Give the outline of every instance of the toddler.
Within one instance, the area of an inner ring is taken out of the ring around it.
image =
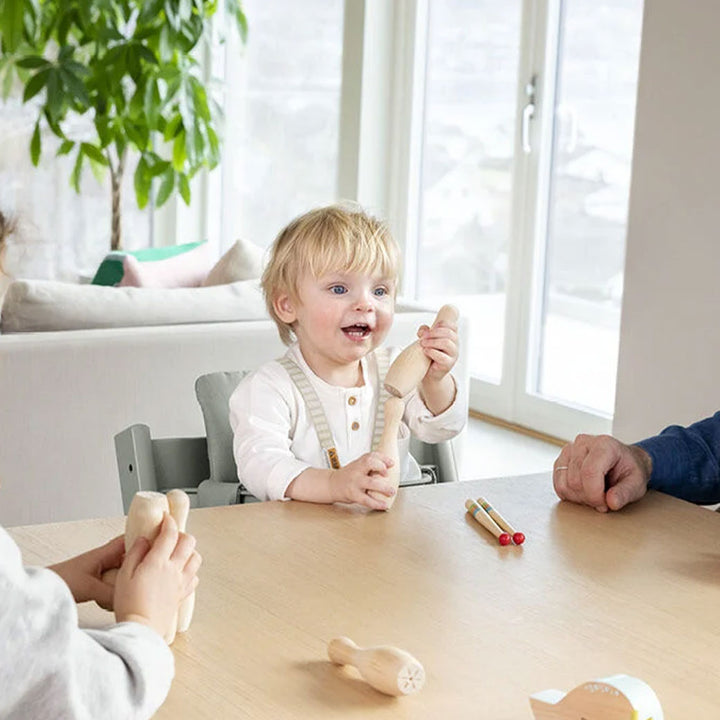
[[[332,206],[311,211],[291,222],[277,237],[261,281],[267,305],[284,343],[290,346],[284,357],[265,364],[242,380],[230,399],[230,421],[234,435],[233,447],[239,479],[255,496],[263,500],[293,499],[319,503],[356,502],[376,510],[386,509],[387,503],[367,492],[372,490],[389,499],[396,491],[386,478],[392,460],[373,450],[382,430],[383,378],[395,354],[380,347],[392,325],[399,270],[399,251],[385,224],[359,210]],[[419,387],[408,395],[400,434],[401,480],[420,476],[418,466],[407,454],[410,431],[424,442],[439,442],[454,437],[464,426],[467,407],[450,372],[457,359],[458,338],[455,323],[419,328],[420,343],[431,364]]]

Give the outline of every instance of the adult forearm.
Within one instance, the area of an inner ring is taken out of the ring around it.
[[[695,503],[708,504],[720,502],[720,412],[687,427],[673,426],[664,429],[660,434],[637,443],[652,458],[652,472],[650,478],[649,487]]]

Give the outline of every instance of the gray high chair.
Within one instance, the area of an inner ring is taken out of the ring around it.
[[[127,513],[132,498],[138,490],[167,491],[174,488],[182,488],[189,494],[192,507],[205,507],[258,501],[238,480],[232,447],[233,438],[228,415],[228,404],[230,396],[247,371],[210,373],[199,377],[194,385],[205,423],[207,437],[153,438],[149,426],[135,423],[114,436],[124,512]],[[402,483],[403,486],[457,481],[458,473],[451,440],[431,445],[411,437],[410,452],[421,467],[421,478],[418,482]]]

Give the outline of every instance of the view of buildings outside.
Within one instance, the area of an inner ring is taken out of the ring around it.
[[[607,413],[613,410],[626,225],[643,0],[564,0],[561,23],[554,142],[549,197],[540,199],[548,208],[543,305],[532,310],[539,316],[541,345],[536,350],[536,384],[530,391]],[[434,0],[430,5],[430,35],[423,163],[421,232],[417,284],[419,297],[452,297],[473,323],[472,374],[497,383],[501,378],[515,136],[521,2]]]
[[[340,104],[342,76],[343,0],[306,0],[302,3],[246,0],[242,3],[249,23],[248,39],[241,65],[231,67],[226,64],[226,120],[223,180],[223,202],[232,204],[225,216],[232,227],[226,230],[264,247],[269,246],[289,220],[313,207],[336,201]]]

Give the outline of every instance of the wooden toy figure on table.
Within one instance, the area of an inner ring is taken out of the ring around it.
[[[319,503],[358,503],[375,510],[385,510],[391,505],[400,481],[420,480],[420,469],[407,452],[411,433],[423,442],[436,443],[453,438],[466,423],[466,402],[450,373],[458,358],[456,314],[420,329],[415,349],[404,351],[401,397],[388,402],[383,383],[394,354],[382,345],[393,321],[400,253],[385,224],[354,207],[333,206],[312,211],[294,220],[275,240],[262,280],[268,310],[276,323],[282,340],[291,347],[281,359],[264,364],[240,382],[229,403],[234,452],[239,481],[261,500],[293,499]]]
[[[360,648],[349,638],[341,637],[332,640],[328,646],[328,654],[331,661],[340,665],[351,665],[357,668],[364,680],[380,692],[394,696],[400,696],[415,693],[423,687],[425,680],[425,671],[422,665],[411,655],[405,651],[391,646],[380,646],[368,648]]]

